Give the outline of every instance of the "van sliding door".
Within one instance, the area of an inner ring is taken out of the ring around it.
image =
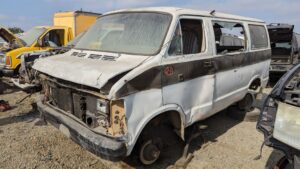
[[[247,48],[246,47],[246,35],[243,23],[229,21],[213,20],[212,23],[214,33],[215,41],[215,54],[214,61],[216,68],[216,75],[215,98],[214,102],[215,106],[215,111],[219,111],[223,109],[233,103],[243,98],[245,93],[242,88],[246,86],[242,86],[245,82],[249,83],[250,79],[242,76],[244,70],[243,67],[247,66],[242,64],[247,59],[246,52]]]

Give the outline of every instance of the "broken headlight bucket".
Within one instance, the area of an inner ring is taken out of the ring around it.
[[[97,105],[96,109],[102,113],[107,114],[108,114],[108,104],[109,106],[108,101],[104,101],[104,100],[97,99]]]

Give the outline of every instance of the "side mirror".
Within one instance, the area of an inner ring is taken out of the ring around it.
[[[41,39],[40,38],[37,42],[37,43],[39,47],[43,47],[43,40]]]

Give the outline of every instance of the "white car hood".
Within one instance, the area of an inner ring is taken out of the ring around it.
[[[56,78],[62,79],[68,81],[100,89],[107,83],[107,81],[117,75],[130,70],[134,68],[140,64],[149,57],[141,56],[122,55],[114,60],[110,60],[92,59],[87,57],[92,53],[86,52],[83,53],[88,53],[86,57],[70,56],[74,51],[72,50],[62,55],[58,55],[37,60],[33,66],[34,69],[40,72],[47,74]]]

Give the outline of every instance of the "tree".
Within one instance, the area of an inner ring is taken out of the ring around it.
[[[8,28],[11,32],[15,34],[22,33],[25,31],[18,27],[10,27],[12,28]]]

